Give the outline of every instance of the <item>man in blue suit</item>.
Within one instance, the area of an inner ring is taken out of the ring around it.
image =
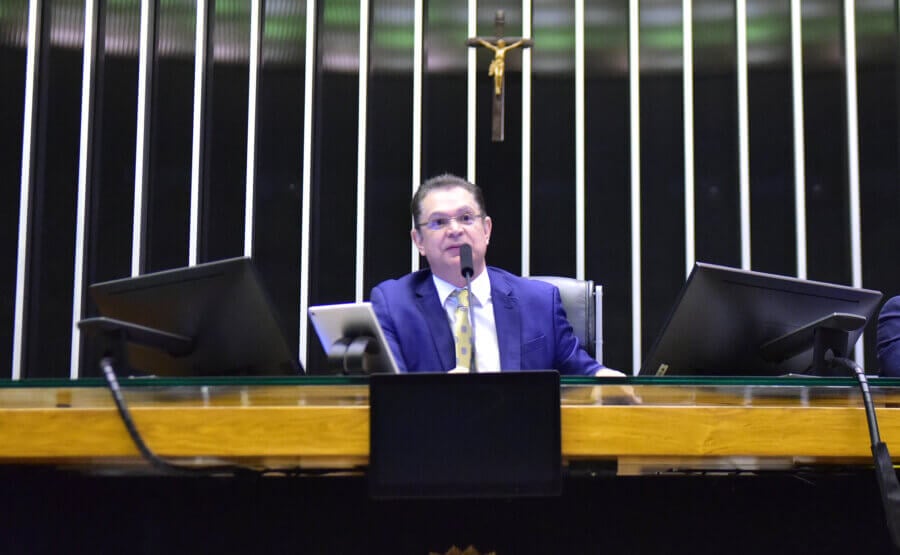
[[[887,301],[879,314],[877,332],[877,354],[882,376],[900,377],[900,296],[895,296]]]
[[[473,266],[471,312],[474,317],[476,369],[480,372],[507,370],[556,369],[565,374],[624,376],[619,372],[605,368],[583,350],[566,317],[558,290],[552,285],[515,276],[503,270],[486,266],[485,257],[493,223],[486,213],[483,195],[479,187],[457,176],[442,175],[425,181],[417,190],[411,202],[413,225],[410,235],[420,253],[428,260],[429,268],[378,284],[371,292],[371,302],[401,371],[414,372],[469,371],[457,364],[452,326],[457,306],[455,291],[465,288],[466,282],[460,271],[460,246],[467,243],[472,247]]]

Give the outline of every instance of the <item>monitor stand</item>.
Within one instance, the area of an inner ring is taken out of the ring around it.
[[[116,319],[104,317],[97,317],[84,319],[78,322],[78,327],[86,333],[101,336],[104,342],[103,349],[107,355],[112,355],[113,359],[122,367],[129,368],[126,352],[125,344],[130,342],[163,351],[174,357],[179,357],[188,355],[193,351],[194,345],[192,338]]]
[[[843,313],[834,313],[798,328],[760,346],[760,354],[764,360],[778,363],[813,348],[813,360],[809,374],[821,376],[838,375],[843,373],[834,370],[829,360],[834,357],[847,357],[850,349],[849,338],[851,333],[863,327],[866,323],[866,318],[858,315]]]

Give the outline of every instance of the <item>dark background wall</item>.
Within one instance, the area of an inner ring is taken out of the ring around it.
[[[310,15],[305,0],[264,1],[258,89],[253,253],[289,338],[300,337],[301,281],[309,279],[308,305],[355,300],[359,5],[351,0],[322,0]],[[83,290],[73,292],[85,7],[81,0],[43,0],[41,6],[34,141],[32,149],[23,331],[22,377],[69,376],[74,299],[84,295],[83,315],[97,312]],[[604,285],[605,362],[632,371],[631,170],[627,4],[610,0],[586,0],[585,94],[586,276]],[[685,278],[684,137],[681,1],[645,0],[640,5],[641,343],[646,353]],[[131,272],[140,0],[99,1],[94,105],[89,150],[83,284],[127,276]],[[413,0],[372,0],[367,108],[364,289],[410,270],[407,205],[412,181]],[[801,4],[808,278],[850,284],[851,272],[843,11],[840,0],[806,0]],[[753,269],[789,275],[797,274],[789,5],[781,1],[748,0],[749,154]],[[146,173],[144,242],[140,253],[142,272],[178,267],[188,264],[196,3],[192,0],[155,1]],[[557,0],[534,5],[530,274],[575,275],[575,46],[572,2]],[[863,286],[900,294],[900,182],[898,132],[898,21],[896,0],[876,0],[855,6]],[[693,2],[694,161],[697,260],[740,266],[736,5],[718,0]],[[209,35],[202,135],[199,262],[243,254],[251,2],[209,1]],[[11,376],[22,175],[28,0],[8,0],[0,13],[0,376]],[[426,3],[421,174],[466,173],[466,13],[461,3],[441,0]],[[478,55],[476,173],[495,224],[490,263],[521,272],[522,208],[521,91],[520,54],[509,55],[506,143],[489,142],[488,54]],[[311,168],[302,166],[306,55],[312,43],[315,79]],[[521,7],[493,0],[478,3],[479,34],[491,35],[495,10],[506,9],[509,34],[521,33]],[[303,170],[311,171],[310,222],[303,222]],[[309,273],[300,272],[303,229],[308,229]],[[322,363],[317,341],[309,338],[308,367]],[[874,367],[872,327],[866,331],[867,366]],[[316,15],[316,41],[306,42],[306,19]],[[95,374],[85,347],[80,375]]]

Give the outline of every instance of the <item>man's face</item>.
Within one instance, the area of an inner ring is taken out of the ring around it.
[[[473,195],[462,187],[454,187],[434,189],[421,201],[421,214],[418,228],[414,227],[411,231],[411,236],[421,255],[425,256],[432,271],[439,277],[460,287],[466,285],[460,271],[459,246],[467,242],[472,248],[475,278],[485,269],[485,255],[490,236],[492,224],[490,217],[482,217],[481,211]],[[428,221],[438,225],[429,226]]]

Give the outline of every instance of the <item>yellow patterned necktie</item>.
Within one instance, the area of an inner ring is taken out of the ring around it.
[[[472,334],[469,316],[469,304],[468,291],[464,289],[454,291],[453,296],[457,298],[457,307],[455,313],[453,330],[456,347],[456,363],[458,368],[471,368],[471,340]]]

